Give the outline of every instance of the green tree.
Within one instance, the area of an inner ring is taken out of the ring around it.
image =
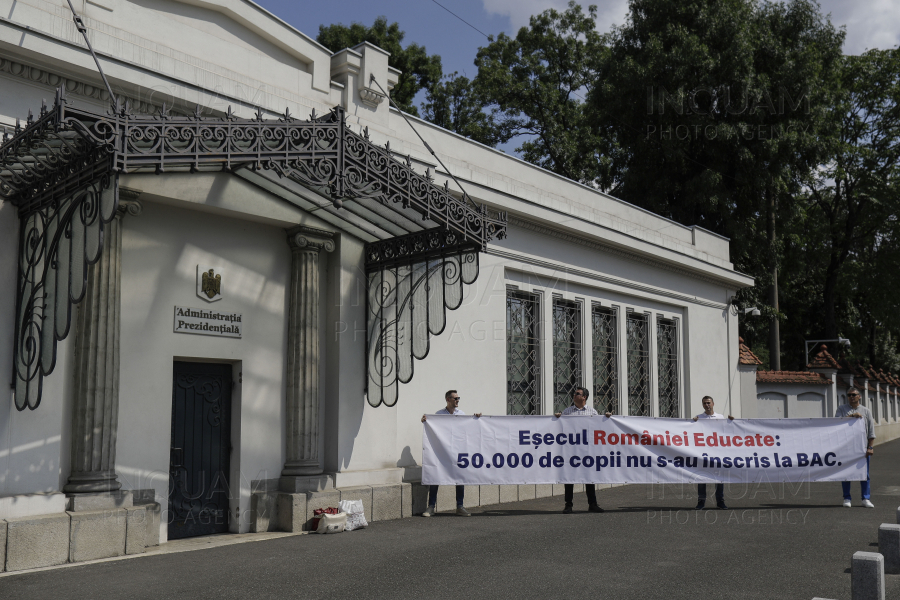
[[[428,55],[425,47],[414,43],[401,46],[406,33],[401,31],[397,22],[388,24],[386,17],[379,16],[371,27],[355,22],[348,26],[342,24],[320,25],[317,41],[334,53],[346,48],[353,47],[364,42],[369,42],[390,53],[389,65],[398,69],[401,73],[398,83],[391,92],[391,97],[403,111],[417,116],[418,112],[413,103],[414,96],[422,89],[430,89],[439,82],[442,76],[441,58],[437,55]],[[386,86],[386,82],[380,82],[382,86]]]
[[[492,147],[510,140],[511,133],[505,123],[497,123],[493,115],[483,111],[484,102],[478,95],[469,79],[454,72],[435,85],[427,92],[426,101],[422,106],[422,117],[428,121],[471,139]]]
[[[823,235],[818,241],[821,252],[827,259],[822,275],[823,335],[835,337],[842,323],[838,310],[843,299],[857,291],[865,294],[858,298],[861,319],[868,322],[869,335],[865,337],[872,346],[876,342],[873,330],[880,323],[891,321],[898,326],[894,299],[881,286],[893,279],[897,264],[897,219],[900,202],[898,184],[900,180],[900,50],[868,50],[863,56],[844,56],[837,99],[819,133],[825,144],[827,160],[801,180],[812,218],[817,219]],[[858,274],[871,278],[871,283],[847,279],[848,267]]]
[[[581,99],[589,94],[596,82],[596,66],[601,63],[604,48],[601,35],[596,32],[597,6],[590,6],[586,15],[575,2],[570,2],[567,10],[561,12],[551,9],[532,17],[528,27],[521,28],[514,39],[502,33],[495,38],[491,36],[486,47],[480,48],[475,61],[479,71],[474,81],[478,96],[484,99],[486,108],[492,110],[494,121],[500,132],[499,137],[528,136],[516,150],[528,161],[576,181],[591,183],[602,179],[602,166],[609,151],[604,145],[604,139],[588,124],[586,104]]]
[[[821,15],[818,5],[810,0],[774,3],[751,0],[631,0],[628,21],[609,35],[609,52],[598,72],[600,83],[591,91],[591,119],[597,130],[614,136],[617,153],[611,156],[611,178],[619,183],[615,192],[624,199],[685,224],[702,226],[732,238],[732,260],[738,269],[757,277],[757,287],[741,292],[746,301],[762,306],[777,325],[784,315],[773,289],[784,250],[784,238],[777,229],[797,216],[794,198],[801,186],[793,174],[808,172],[821,162],[824,150],[816,130],[830,106],[834,75],[840,63],[843,34]],[[760,339],[759,330],[749,337]]]

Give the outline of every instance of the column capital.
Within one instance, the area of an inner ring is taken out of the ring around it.
[[[287,230],[288,243],[292,250],[320,251],[331,252],[334,250],[335,246],[333,239],[334,233],[329,231],[305,226],[298,226]]]
[[[117,211],[116,217],[120,218],[126,215],[135,216],[139,216],[142,211],[142,204],[139,200],[142,190],[119,186],[119,205]]]

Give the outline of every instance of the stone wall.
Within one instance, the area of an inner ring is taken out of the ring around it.
[[[147,547],[159,545],[160,505],[156,503],[138,504],[131,503],[131,493],[124,493],[115,499],[111,497],[98,500],[92,505],[82,503],[77,507],[70,499],[69,510],[59,513],[15,517],[0,521],[0,571],[17,571],[119,556],[143,553]]]

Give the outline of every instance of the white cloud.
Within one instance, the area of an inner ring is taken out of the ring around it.
[[[858,54],[869,48],[886,49],[900,45],[900,0],[820,0],[823,13],[831,13],[832,22],[837,26],[846,25],[847,34],[844,52],[848,54]],[[508,17],[510,22],[510,32],[514,35],[520,27],[527,25],[530,16],[551,8],[564,11],[568,0],[482,0],[486,12]],[[624,23],[628,12],[628,0],[594,0],[598,7],[598,31],[607,32],[613,24],[620,25]],[[586,0],[580,3],[585,6],[593,2]]]
[[[831,19],[835,26],[846,25],[847,35],[844,48],[844,54],[859,54],[868,49],[875,48],[886,49],[900,45],[900,3],[895,0],[820,0],[823,13],[831,13]]]

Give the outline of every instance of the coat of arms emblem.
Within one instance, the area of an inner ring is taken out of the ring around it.
[[[222,298],[221,291],[221,285],[222,277],[221,268],[217,274],[215,268],[198,265],[198,271],[197,292],[198,296],[209,302],[213,302]]]

